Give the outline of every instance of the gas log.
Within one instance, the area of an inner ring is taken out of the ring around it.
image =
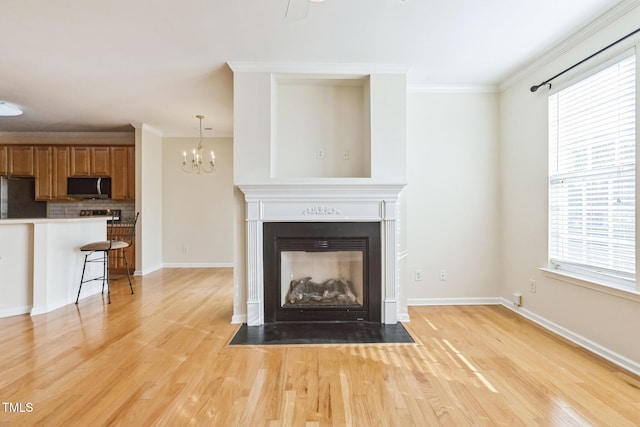
[[[349,280],[343,278],[333,279],[329,279],[321,283],[312,282],[311,277],[307,277],[292,280],[286,297],[286,301],[285,305],[322,305],[355,304],[357,298],[353,285]]]

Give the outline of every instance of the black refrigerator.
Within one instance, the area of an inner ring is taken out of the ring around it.
[[[35,182],[34,178],[24,178],[0,177],[0,218],[4,219],[19,218],[47,218],[47,202],[35,201]]]

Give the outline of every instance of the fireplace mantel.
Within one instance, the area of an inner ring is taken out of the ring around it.
[[[399,317],[398,290],[398,226],[397,222],[398,198],[404,184],[338,183],[314,183],[276,184],[238,184],[245,197],[246,208],[247,270],[247,325],[252,326],[264,325],[263,228],[263,222],[346,222],[379,222],[381,227],[382,259],[381,277],[382,295],[381,320],[387,324],[396,324]]]

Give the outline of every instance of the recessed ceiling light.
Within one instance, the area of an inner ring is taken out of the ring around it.
[[[23,114],[23,111],[18,107],[12,104],[0,100],[0,116],[17,116]]]

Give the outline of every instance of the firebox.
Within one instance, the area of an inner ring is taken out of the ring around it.
[[[266,222],[263,231],[265,318],[266,323],[303,321],[324,322],[359,321],[381,323],[381,261],[380,222]]]

